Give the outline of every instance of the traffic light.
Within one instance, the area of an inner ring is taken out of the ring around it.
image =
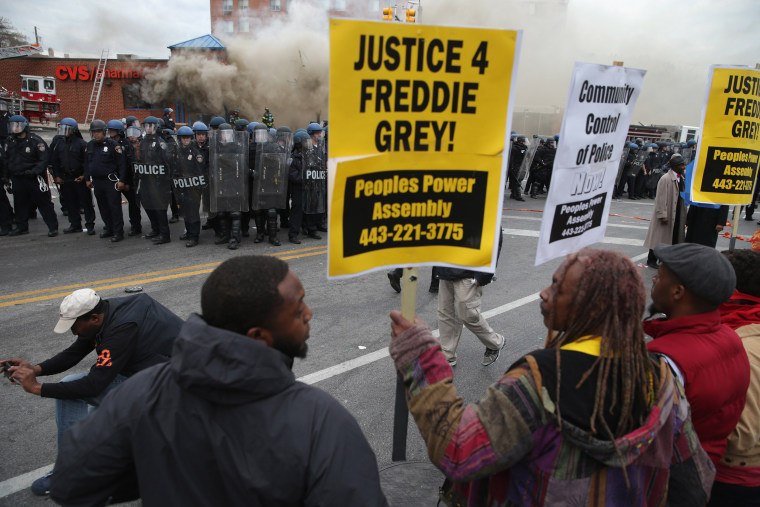
[[[383,20],[393,20],[393,7],[385,7],[387,8],[383,8]]]
[[[416,12],[414,9],[408,9],[407,7],[406,12],[406,22],[410,23],[414,23],[415,22],[415,18]]]

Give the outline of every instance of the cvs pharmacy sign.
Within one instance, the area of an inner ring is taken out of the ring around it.
[[[96,76],[96,71],[86,66],[62,66],[57,66],[55,74],[57,78],[64,81],[68,80],[75,81],[88,81],[93,80]],[[139,70],[113,70],[105,69],[103,72],[104,78],[113,79],[140,79],[142,76]]]

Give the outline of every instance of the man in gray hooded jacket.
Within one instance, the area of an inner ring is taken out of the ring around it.
[[[243,256],[227,260],[208,276],[201,293],[202,316],[192,314],[176,339],[170,362],[136,374],[106,398],[98,410],[66,433],[52,477],[51,498],[65,504],[97,504],[142,498],[144,505],[322,505],[387,506],[381,489],[375,456],[354,418],[338,401],[319,389],[296,381],[291,370],[294,357],[306,357],[311,315],[301,283],[285,262],[273,257]]]

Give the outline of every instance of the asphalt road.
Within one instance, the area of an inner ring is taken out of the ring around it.
[[[393,466],[391,459],[391,445],[395,373],[386,349],[390,340],[389,311],[400,308],[400,297],[390,287],[384,271],[339,281],[326,280],[327,240],[306,240],[300,245],[283,244],[280,248],[245,238],[240,249],[234,252],[213,244],[211,231],[203,231],[200,245],[189,250],[177,239],[183,229],[182,222],[171,225],[173,242],[157,246],[142,238],[128,238],[117,244],[81,233],[48,238],[42,218],[30,221],[30,235],[0,238],[2,281],[0,287],[1,357],[20,357],[36,364],[71,344],[74,336],[53,334],[61,299],[76,288],[93,287],[105,298],[123,296],[127,287],[137,286],[184,318],[199,310],[199,289],[209,271],[230,256],[253,254],[275,255],[286,260],[303,282],[307,302],[313,310],[308,357],[293,366],[296,376],[332,394],[356,417],[377,456],[384,487],[392,505],[435,505],[436,491],[442,480],[427,462],[427,453],[412,420],[409,425],[407,464]],[[538,292],[548,285],[560,259],[534,267],[535,252],[544,198],[523,203],[505,200],[503,214],[504,244],[494,283],[485,288],[482,308],[493,328],[507,337],[508,343],[497,363],[486,368],[480,365],[485,348],[465,329],[459,347],[454,383],[466,402],[476,401],[518,357],[542,346],[546,333],[538,309]],[[31,494],[27,486],[55,461],[56,437],[53,400],[33,396],[0,380],[0,411],[5,422],[1,425],[0,505],[37,505],[47,501]],[[595,246],[620,251],[643,263],[647,252],[641,247],[652,212],[652,201],[613,201],[605,242]],[[431,270],[421,267],[417,305],[418,316],[436,329],[436,295],[427,292]],[[757,223],[740,221],[740,234],[750,237],[757,228]],[[94,354],[70,372],[84,372],[92,365]],[[651,285],[652,269],[640,265],[646,285]],[[719,238],[718,249],[728,249],[728,239]],[[62,230],[66,223],[55,200]],[[749,243],[738,241],[737,248],[749,248]],[[61,375],[44,380],[56,381]]]

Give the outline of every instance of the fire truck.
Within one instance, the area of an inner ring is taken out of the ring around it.
[[[25,116],[30,122],[34,121],[45,124],[58,119],[60,112],[60,105],[61,99],[56,96],[56,81],[54,77],[48,76],[21,75],[21,89],[20,94],[15,91],[0,86],[0,98],[8,103],[10,114],[19,114]]]

